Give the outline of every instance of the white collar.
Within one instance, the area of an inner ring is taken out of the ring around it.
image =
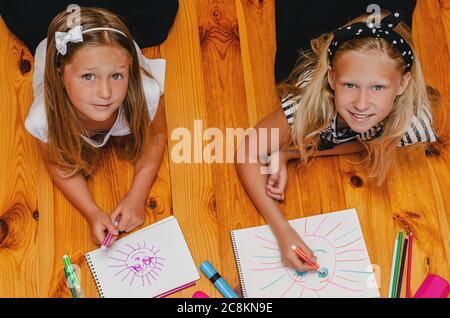
[[[122,120],[123,115],[124,117],[123,111],[123,107],[121,106],[120,105],[116,119],[113,125],[106,135],[104,137],[102,141],[97,141],[81,134],[81,137],[88,143],[94,147],[99,148],[104,146],[109,139],[113,131],[115,130]]]

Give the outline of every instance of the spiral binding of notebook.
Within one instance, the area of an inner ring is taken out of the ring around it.
[[[237,248],[235,239],[234,232],[232,232],[230,233],[231,237],[233,250],[236,262],[239,278],[240,282],[241,290],[243,297],[243,298],[247,298],[247,293],[246,289],[245,284],[243,273],[241,267],[241,265],[238,252],[237,253]]]
[[[105,298],[104,294],[103,293],[102,287],[98,279],[94,266],[92,262],[89,254],[86,254],[85,256],[86,260],[91,272],[91,274],[96,284],[96,287],[100,296],[100,297]]]

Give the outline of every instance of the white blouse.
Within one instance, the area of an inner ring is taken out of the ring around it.
[[[43,39],[37,47],[35,55],[35,68],[33,78],[33,83],[34,99],[25,122],[25,129],[32,135],[44,143],[48,143],[48,127],[45,108],[45,101],[43,92],[45,60],[47,39]],[[141,71],[141,75],[144,93],[149,114],[152,120],[154,118],[159,104],[160,97],[164,92],[164,86],[166,62],[164,59],[148,59],[143,56],[140,49],[135,42],[137,54],[139,58],[140,66],[151,74],[153,78],[148,77]],[[101,142],[82,135],[83,138],[94,147],[101,147],[105,145],[110,136],[124,136],[130,134],[131,132],[122,107],[120,106],[116,120],[113,126],[106,134]]]

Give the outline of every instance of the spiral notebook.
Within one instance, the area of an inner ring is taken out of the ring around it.
[[[114,297],[146,298],[157,297],[164,297],[175,292],[193,285],[199,279],[199,275],[187,245],[176,218],[171,216],[114,242],[112,246],[105,251],[98,249],[86,254],[85,257],[96,283],[100,296],[105,298]]]
[[[351,297],[380,297],[376,279],[366,247],[357,214],[355,209],[350,209],[290,221],[291,226],[297,231],[305,242],[313,251],[324,274],[316,272],[298,272],[283,265],[276,240],[268,225],[231,231],[231,237],[241,285],[243,296],[252,298],[285,297],[294,298]]]

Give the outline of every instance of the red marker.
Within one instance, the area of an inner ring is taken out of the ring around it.
[[[302,260],[314,268],[321,274],[325,275],[325,273],[321,271],[320,270],[320,266],[317,264],[312,262],[308,259],[306,255],[300,248],[295,245],[292,245],[291,248]]]

